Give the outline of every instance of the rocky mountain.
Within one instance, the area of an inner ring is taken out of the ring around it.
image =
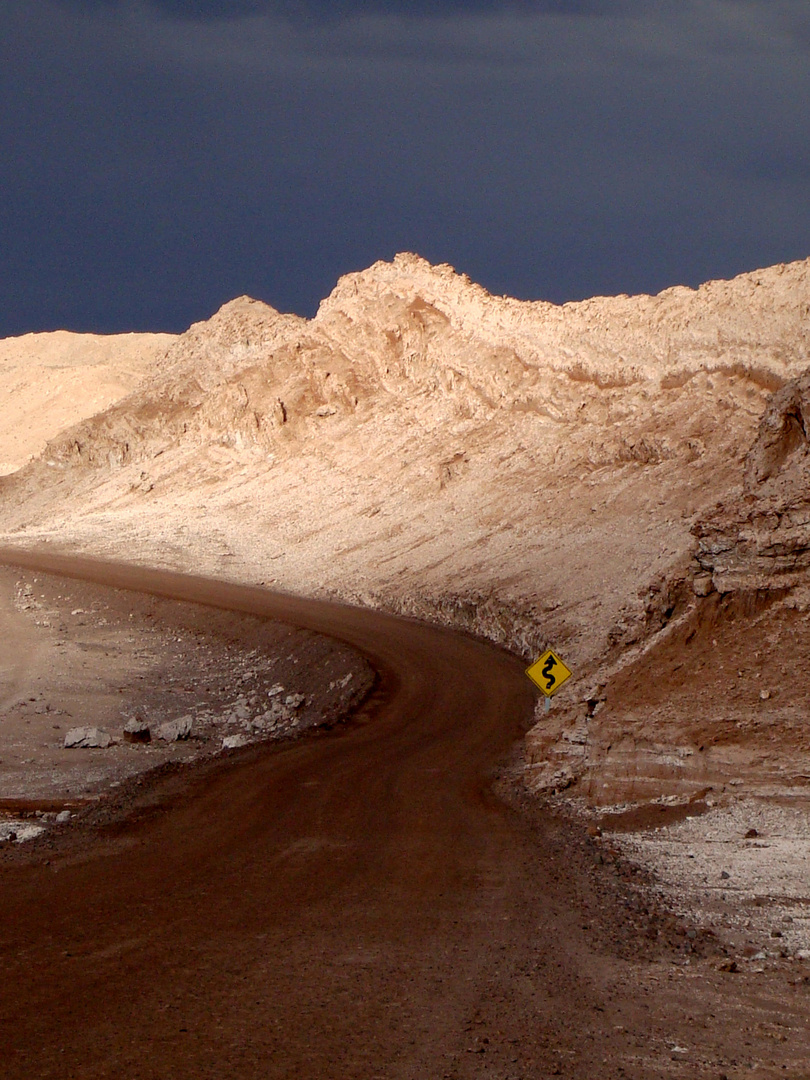
[[[538,783],[566,783],[587,773],[588,726],[607,697],[610,680],[648,656],[655,642],[743,573],[760,573],[757,545],[805,526],[790,508],[800,498],[806,439],[803,372],[810,364],[810,261],[778,266],[692,289],[674,288],[655,296],[598,298],[560,306],[493,296],[447,266],[433,266],[412,254],[343,278],[311,321],[279,313],[264,303],[241,297],[173,341],[130,394],[52,437],[41,457],[5,480],[0,491],[8,543],[41,542],[267,583],[282,589],[335,596],[453,623],[530,655],[552,643],[578,676],[560,696],[554,722],[540,729],[534,742]],[[550,766],[552,745],[567,751],[564,763]]]
[[[447,266],[434,267],[415,256],[403,255],[342,279],[310,323],[245,297],[225,305],[211,320],[194,326],[169,349],[158,373],[116,409],[54,442],[49,455],[62,460],[75,454],[92,463],[105,449],[119,459],[151,455],[157,442],[166,448],[191,440],[278,449],[300,432],[306,442],[306,421],[339,414],[363,419],[404,399],[428,398],[458,420],[493,420],[506,413],[534,413],[550,421],[577,421],[586,389],[637,391],[667,398],[697,377],[741,377],[759,389],[773,390],[808,364],[807,263],[782,266],[692,290],[674,287],[655,297],[601,298],[560,306],[493,297]],[[627,456],[633,460],[653,454],[622,432],[604,432],[603,458]]]

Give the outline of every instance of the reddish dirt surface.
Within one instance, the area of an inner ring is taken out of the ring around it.
[[[807,723],[807,703],[810,696],[810,669],[806,663],[810,645],[810,601],[803,590],[789,595],[777,591],[720,597],[716,593],[701,601],[693,612],[660,643],[609,681],[605,698],[589,725],[593,777],[588,792],[602,801],[641,798],[649,791],[700,796],[711,790],[718,799],[728,784],[769,795],[810,796],[810,736]],[[681,757],[672,764],[673,749],[681,749]]]
[[[531,718],[532,694],[519,661],[470,638],[382,614],[268,594],[261,590],[85,561],[27,556],[30,565],[82,574],[94,580],[282,619],[336,636],[362,651],[382,675],[378,689],[351,725],[281,746],[253,747],[195,769],[174,765],[92,809],[61,837],[9,852],[0,870],[3,913],[0,947],[0,1059],[4,1078],[16,1078],[359,1078],[506,1078],[806,1077],[808,989],[800,969],[740,975],[718,971],[722,947],[649,905],[643,881],[611,851],[536,805],[510,804],[494,794],[495,764],[503,761]]]

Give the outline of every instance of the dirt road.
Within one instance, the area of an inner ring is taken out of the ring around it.
[[[642,980],[637,967],[594,946],[591,922],[583,912],[581,858],[574,852],[563,862],[552,824],[532,824],[491,795],[491,771],[523,730],[533,699],[517,660],[466,637],[377,613],[268,594],[261,590],[76,559],[0,553],[0,559],[286,620],[334,635],[363,650],[383,676],[375,704],[351,727],[278,748],[249,749],[235,762],[156,781],[145,808],[121,825],[88,828],[85,842],[0,869],[2,924],[0,947],[0,1072],[4,1078],[284,1078],[587,1077],[719,1076],[728,1051],[729,1008],[708,986],[701,1004],[694,990],[682,1011],[666,982],[680,969],[652,964]],[[703,1019],[699,1040],[685,1041],[696,1018]],[[746,1064],[745,1076],[777,1076]],[[657,978],[665,981],[658,998],[649,989]]]

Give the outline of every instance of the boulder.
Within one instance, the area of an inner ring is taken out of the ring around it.
[[[184,741],[190,738],[192,727],[192,718],[190,714],[170,721],[160,725],[156,733],[160,739],[167,742],[180,741]]]
[[[692,584],[693,591],[697,597],[706,597],[710,595],[714,588],[712,578],[710,574],[699,574],[694,577]]]
[[[35,838],[43,834],[46,830],[42,825],[16,820],[0,822],[0,842],[22,843]]]
[[[64,744],[65,748],[107,748],[113,744],[112,736],[107,732],[96,727],[78,727],[69,730],[65,735]]]
[[[149,724],[140,717],[135,717],[128,720],[123,729],[123,736],[125,741],[131,743],[147,743],[151,741],[151,734]]]
[[[222,749],[236,749],[249,744],[250,740],[245,735],[237,734],[223,738],[222,743]]]

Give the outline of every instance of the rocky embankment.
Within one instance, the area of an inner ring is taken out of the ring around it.
[[[578,786],[596,803],[646,800],[662,796],[697,800],[730,786],[769,795],[810,795],[810,743],[806,728],[806,704],[810,691],[806,659],[810,645],[810,474],[806,417],[810,418],[810,374],[804,374],[775,392],[763,416],[756,439],[741,464],[738,489],[694,523],[693,560],[656,585],[647,598],[646,617],[612,663],[606,663],[589,703],[564,707],[555,721],[539,726],[529,739],[535,786],[561,790]]]

